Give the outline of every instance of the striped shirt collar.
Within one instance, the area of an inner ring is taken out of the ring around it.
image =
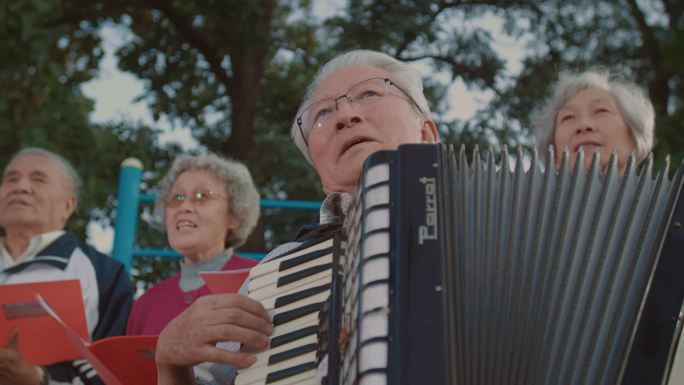
[[[322,203],[320,211],[320,224],[322,225],[334,222],[341,222],[343,221],[352,202],[353,197],[352,194],[344,192],[335,192],[328,195]]]

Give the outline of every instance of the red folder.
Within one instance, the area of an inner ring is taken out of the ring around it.
[[[63,321],[79,338],[88,339],[88,333],[82,296],[79,280],[66,280],[0,285],[0,346],[6,346],[10,333],[15,327],[19,327],[18,345],[19,349],[29,362],[34,365],[47,365],[62,361],[67,361],[82,357],[78,349],[70,343],[68,338],[58,323],[43,310],[36,300],[36,294],[41,295],[54,310],[64,315]]]
[[[90,343],[72,330],[50,306],[38,295],[38,301],[44,310],[51,315],[54,320],[62,329],[62,333],[68,337],[71,346],[75,347],[86,360],[91,364],[106,385],[145,385],[157,383],[157,372],[154,357],[154,353],[158,336],[119,336],[106,338]]]
[[[200,272],[200,275],[207,285],[213,294],[229,294],[238,293],[245,280],[248,276],[251,269],[247,267],[246,269],[242,269],[208,272]]]

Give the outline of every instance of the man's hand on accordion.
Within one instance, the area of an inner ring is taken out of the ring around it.
[[[191,376],[191,366],[204,362],[222,363],[239,367],[246,367],[254,363],[256,358],[253,354],[239,351],[233,352],[215,346],[217,342],[228,341],[235,341],[259,350],[267,347],[272,330],[270,316],[260,303],[245,296],[237,294],[224,294],[200,297],[188,308],[168,324],[160,334],[156,350],[156,359],[159,375],[159,383],[177,383],[173,381],[165,382],[165,378],[177,380],[181,371]]]

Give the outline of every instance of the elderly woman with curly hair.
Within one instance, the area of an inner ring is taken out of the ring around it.
[[[639,87],[631,82],[613,77],[608,71],[597,69],[578,73],[561,73],[551,92],[551,96],[546,102],[534,122],[538,140],[538,147],[542,153],[546,152],[550,145],[555,145],[556,167],[560,164],[563,150],[567,149],[570,155],[570,164],[574,167],[579,150],[583,149],[585,156],[585,167],[589,168],[595,151],[599,153],[602,171],[607,168],[612,153],[616,153],[618,172],[623,172],[630,153],[635,153],[638,162],[644,161],[653,146],[653,134],[655,122],[655,115],[652,103]]]
[[[174,318],[199,298],[211,293],[200,277],[199,272],[249,268],[256,265],[257,261],[236,256],[233,249],[243,244],[257,222],[259,215],[259,197],[247,168],[241,163],[212,154],[195,156],[182,156],[174,162],[169,172],[159,184],[159,199],[156,203],[156,208],[164,223],[170,246],[183,256],[179,273],[162,281],[148,290],[135,302],[128,321],[126,333],[130,335],[157,335]]]

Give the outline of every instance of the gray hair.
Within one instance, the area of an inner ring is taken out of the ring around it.
[[[556,118],[558,112],[570,98],[582,91],[588,89],[599,89],[609,92],[614,96],[621,114],[625,120],[637,145],[636,155],[638,161],[644,160],[652,149],[655,123],[655,114],[653,105],[642,89],[632,82],[612,75],[608,70],[598,68],[579,73],[566,72],[559,74],[559,78],[552,88],[551,95],[533,120],[534,128],[536,132],[538,148],[541,154],[545,155],[550,145],[554,143]]]
[[[307,88],[305,95],[299,107],[291,126],[291,135],[296,145],[310,164],[312,163],[307,144],[301,134],[297,124],[296,119],[310,103],[313,96],[322,81],[335,72],[347,67],[364,65],[375,67],[390,73],[390,79],[414,101],[418,108],[416,111],[425,119],[432,119],[428,103],[423,93],[423,84],[421,74],[411,66],[384,53],[368,50],[355,50],[337,56],[324,65],[317,73],[311,83]]]
[[[79,197],[80,191],[82,184],[82,180],[76,170],[69,161],[62,156],[56,153],[40,147],[27,147],[14,154],[9,160],[8,165],[20,157],[30,155],[35,155],[47,157],[56,163],[62,170],[67,182],[72,189],[77,198]],[[3,173],[6,172],[6,167]]]
[[[157,186],[158,198],[155,204],[155,208],[163,223],[165,223],[166,200],[174,183],[181,174],[188,171],[198,171],[205,170],[210,172],[225,184],[228,195],[230,210],[229,215],[234,215],[241,224],[226,238],[226,247],[237,247],[243,244],[255,226],[260,214],[259,201],[260,197],[256,189],[249,171],[245,165],[235,160],[221,157],[211,153],[196,156],[183,155],[176,159],[171,168]]]

